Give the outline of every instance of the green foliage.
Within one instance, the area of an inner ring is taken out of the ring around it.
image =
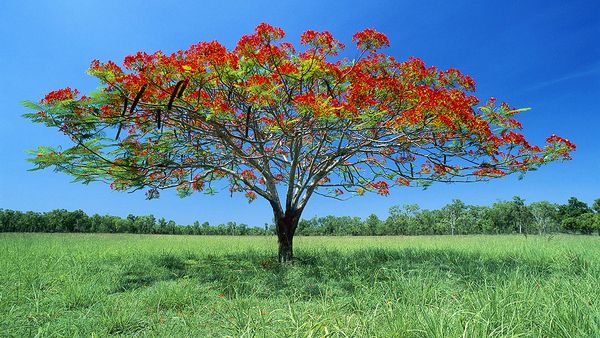
[[[0,265],[2,272],[0,283],[0,335],[8,337],[52,336],[86,336],[213,337],[217,336],[300,337],[318,336],[385,337],[594,337],[600,330],[600,294],[596,291],[600,281],[600,237],[559,235],[552,238],[515,236],[395,237],[300,237],[296,263],[279,265],[273,257],[272,237],[218,237],[52,234],[0,234]]]
[[[519,196],[510,201],[499,201],[488,207],[468,205],[458,199],[438,210],[424,210],[415,205],[393,206],[384,220],[373,214],[363,220],[359,217],[341,216],[327,216],[301,220],[296,231],[300,236],[353,236],[426,235],[509,234],[518,233],[540,235],[561,232],[592,234],[598,229],[597,221],[600,217],[600,213],[595,213],[584,203],[572,197],[566,205],[559,205],[545,201],[535,202],[528,205]],[[0,209],[0,232],[61,232],[106,233],[171,234],[204,235],[265,235],[274,234],[274,226],[258,227],[232,222],[212,226],[206,222],[195,222],[191,225],[179,225],[172,221],[156,218],[152,215],[144,216],[129,215],[125,218],[106,215],[95,215],[89,216],[80,210],[70,211],[60,209],[44,213],[34,212],[24,212]],[[188,193],[184,188],[180,193]]]
[[[593,211],[597,213],[600,213],[600,198],[596,199],[595,199],[592,207]]]
[[[592,234],[592,231],[595,229],[596,215],[590,212],[582,214],[580,216],[576,218],[576,222],[577,230],[578,230],[585,234]]]
[[[591,211],[587,204],[585,202],[579,201],[576,197],[572,197],[568,200],[567,204],[559,206],[559,213],[562,218],[573,217],[575,218],[581,215]]]

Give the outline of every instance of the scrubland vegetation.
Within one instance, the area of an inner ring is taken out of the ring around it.
[[[600,234],[600,198],[590,206],[574,197],[570,198],[564,205],[542,201],[526,204],[524,200],[516,196],[510,201],[499,201],[489,206],[467,205],[458,199],[440,209],[434,210],[420,209],[418,205],[392,206],[386,219],[381,219],[374,213],[363,220],[359,217],[341,216],[326,216],[300,220],[296,231],[296,235],[340,235],[344,236],[403,235],[486,234],[538,234],[563,233]],[[268,235],[275,234],[275,224],[249,225],[242,223],[229,222],[225,224],[211,225],[207,222],[201,223],[197,221],[190,225],[179,225],[173,221],[162,218],[158,219],[151,215],[141,216],[129,215],[125,218],[108,215],[96,215],[89,216],[80,210],[70,211],[59,209],[44,213],[36,212],[24,212],[0,209],[0,232],[55,232],[174,234],[199,235]]]

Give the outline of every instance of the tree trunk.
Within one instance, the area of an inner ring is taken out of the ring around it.
[[[300,215],[300,211],[291,210],[288,210],[282,215],[275,212],[276,231],[278,239],[278,259],[280,263],[285,263],[293,260],[293,237],[299,221]]]

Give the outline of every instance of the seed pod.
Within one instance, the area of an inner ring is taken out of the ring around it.
[[[182,84],[178,94],[177,93],[177,98],[181,98],[186,88],[189,81],[187,80],[185,80]]]
[[[132,114],[143,94],[146,89],[147,85],[145,83],[141,88],[140,90],[135,97],[131,107],[130,110],[130,114]]]
[[[249,132],[250,114],[251,116],[252,110],[251,112],[251,107],[249,107],[247,113],[246,120],[246,124],[245,137],[248,138]]]
[[[178,81],[170,97],[169,101],[167,105],[167,111],[170,111],[172,107],[173,102],[178,93],[180,87],[183,82],[183,80],[179,80],[181,81]]]
[[[332,97],[334,96],[333,93],[330,83],[326,80],[324,80],[325,85],[326,84],[328,94],[330,94],[328,95]]]
[[[115,139],[116,140],[118,140],[122,127],[122,120],[127,110],[128,106],[128,99],[126,96],[124,102],[123,106],[123,110],[120,119],[119,125]]]

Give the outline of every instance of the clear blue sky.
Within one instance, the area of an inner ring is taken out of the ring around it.
[[[542,143],[546,136],[555,133],[573,140],[579,146],[572,161],[549,165],[518,180],[512,177],[485,183],[455,185],[437,184],[425,191],[413,188],[395,190],[389,197],[369,196],[341,202],[314,197],[305,211],[304,217],[328,214],[366,216],[373,212],[384,218],[391,205],[416,203],[425,208],[437,208],[457,197],[470,204],[489,204],[518,194],[529,202],[545,199],[561,203],[573,195],[589,203],[600,196],[600,4],[596,1],[344,1],[323,3],[319,1],[213,1],[209,6],[203,1],[27,1],[5,0],[0,3],[0,159],[0,208],[45,211],[56,208],[81,209],[89,213],[132,214],[152,214],[185,224],[197,220],[219,223],[231,220],[260,226],[272,218],[268,203],[258,199],[249,205],[243,196],[231,197],[225,192],[215,196],[196,195],[183,199],[165,191],[159,200],[147,201],[142,193],[131,194],[114,192],[101,183],[88,185],[72,184],[69,176],[48,171],[29,172],[26,151],[41,145],[56,145],[65,141],[57,132],[31,123],[20,116],[27,110],[18,103],[26,99],[37,100],[48,91],[69,86],[85,92],[95,88],[98,83],[84,73],[92,59],[121,61],[124,56],[139,50],[172,52],[199,41],[216,39],[232,48],[240,36],[251,32],[258,23],[265,21],[284,28],[290,41],[296,42],[305,29],[328,30],[350,47],[352,33],[367,27],[375,28],[389,35],[392,47],[386,51],[400,59],[413,55],[442,68],[455,67],[476,78],[480,98],[494,96],[515,106],[533,108],[521,116],[525,135],[535,143]]]

